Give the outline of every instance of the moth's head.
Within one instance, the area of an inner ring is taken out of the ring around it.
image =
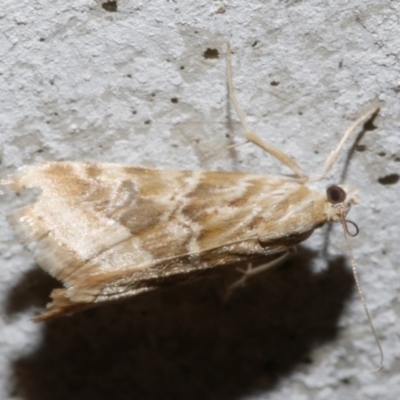
[[[351,189],[344,185],[333,185],[327,188],[326,193],[328,210],[328,218],[330,222],[335,222],[340,220],[346,216],[350,209],[353,204],[357,204],[359,201],[358,195],[358,191],[354,189]]]

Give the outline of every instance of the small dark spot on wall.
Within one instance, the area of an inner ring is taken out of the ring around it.
[[[135,115],[137,114],[137,111],[136,110],[132,110],[132,114]]]
[[[132,78],[132,75],[131,74],[127,74],[126,77],[128,78]]]
[[[338,66],[340,70],[343,66],[343,60],[341,60],[338,65]]]
[[[103,9],[109,12],[117,12],[117,1],[109,1],[102,3],[102,5]]]
[[[400,157],[397,157],[397,155],[394,159],[395,162],[400,162]]]
[[[146,120],[144,123],[144,124],[148,125],[152,122],[150,120]]]
[[[171,102],[175,104],[178,103],[178,98],[174,97],[175,98],[171,98]]]
[[[54,80],[51,80],[49,81],[50,85],[54,85]]]
[[[344,384],[346,384],[346,385],[351,383],[351,380],[348,378],[344,378],[340,381]]]
[[[186,67],[182,66],[181,65],[180,70],[184,70],[185,68]]]
[[[383,151],[379,152],[378,151],[378,155],[381,157],[385,157],[386,155],[387,154]]]
[[[385,176],[378,179],[378,182],[383,185],[390,185],[395,184],[399,181],[400,177],[398,174],[394,173]]]
[[[39,40],[40,42],[44,42],[45,40],[45,38],[40,38]]]
[[[372,131],[378,128],[373,124],[373,119],[375,118],[375,114],[373,117],[364,123],[363,128],[366,131]]]
[[[230,138],[231,137],[229,133],[226,133],[225,136],[226,138]]]
[[[206,59],[218,59],[219,55],[219,53],[217,49],[206,48],[208,49],[203,53],[203,57]]]
[[[299,110],[298,115],[302,116],[304,114],[302,113],[304,112],[300,111]]]
[[[278,81],[271,81],[270,84],[272,86],[277,86],[281,83]]]
[[[395,93],[399,93],[400,91],[400,85],[398,85],[392,88],[392,89]]]
[[[254,47],[258,44],[258,40],[257,40],[253,42],[252,47]]]
[[[366,145],[356,145],[355,150],[360,152],[364,152],[366,149],[367,148]]]

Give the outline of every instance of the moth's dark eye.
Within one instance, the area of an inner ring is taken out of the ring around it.
[[[330,186],[327,190],[327,195],[328,201],[334,204],[342,203],[346,198],[346,193],[341,187],[334,185]]]

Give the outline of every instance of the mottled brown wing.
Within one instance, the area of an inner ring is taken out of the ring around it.
[[[315,203],[306,201],[311,193],[305,186],[274,177],[222,172],[169,171],[110,164],[59,162],[25,167],[2,183],[14,190],[39,187],[42,191],[35,203],[9,214],[8,220],[23,244],[30,249],[39,265],[64,284],[65,288],[53,290],[53,302],[48,305],[48,310],[36,319],[45,319],[106,301],[114,300],[147,291],[185,279],[186,275],[262,255],[280,252],[287,248],[289,235],[291,245],[309,235],[319,222],[311,215],[308,221],[294,222],[291,231],[287,232],[287,218],[296,214],[293,204],[293,196],[315,209]]]

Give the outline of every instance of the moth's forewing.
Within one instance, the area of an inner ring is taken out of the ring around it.
[[[64,284],[65,289],[56,289],[52,294],[54,301],[48,305],[48,310],[42,318],[51,317],[96,303],[127,297],[162,286],[165,282],[178,281],[180,276],[283,251],[308,237],[315,228],[326,222],[326,197],[297,182],[270,176],[225,172],[170,171],[110,164],[59,162],[25,167],[4,182],[12,189],[38,188],[42,190],[36,202],[10,214],[8,220],[20,239],[33,253],[38,264]]]

